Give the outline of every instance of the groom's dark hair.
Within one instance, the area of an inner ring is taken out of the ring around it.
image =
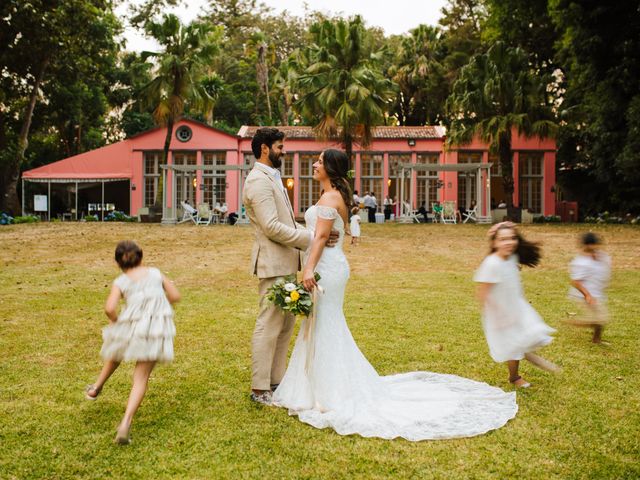
[[[279,140],[283,140],[285,136],[284,132],[272,127],[264,127],[258,129],[253,137],[251,144],[252,151],[256,159],[259,159],[261,155],[261,147],[264,143],[270,149],[274,143]]]

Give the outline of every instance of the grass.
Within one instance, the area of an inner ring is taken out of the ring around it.
[[[544,243],[544,262],[539,268],[522,271],[527,297],[550,325],[558,329],[555,342],[542,353],[565,368],[557,378],[525,364],[522,372],[534,387],[518,393],[519,414],[503,428],[475,438],[415,443],[340,436],[329,430],[316,430],[281,410],[257,406],[247,399],[250,376],[250,339],[257,310],[257,281],[247,274],[252,237],[251,228],[101,224],[36,224],[0,228],[0,447],[0,478],[375,478],[638,478],[640,474],[640,358],[638,354],[640,259],[640,228],[618,226],[594,226],[605,238],[615,266],[609,295],[614,322],[604,331],[610,347],[591,345],[589,332],[561,324],[571,306],[567,299],[567,265],[574,254],[575,238],[586,226],[527,226],[524,235]],[[380,374],[420,370],[457,374],[507,389],[506,368],[491,361],[482,333],[471,277],[486,252],[485,227],[461,225],[363,225],[363,245],[347,249],[352,271],[346,299],[348,323],[361,349]],[[146,264],[157,266],[176,282],[184,298],[177,308],[176,361],[154,371],[147,396],[133,425],[133,445],[121,448],[111,443],[130,388],[131,364],[120,367],[96,403],[83,400],[83,387],[94,380],[99,370],[100,329],[107,323],[102,310],[110,283],[119,273],[111,257],[117,240],[131,237],[143,246]]]

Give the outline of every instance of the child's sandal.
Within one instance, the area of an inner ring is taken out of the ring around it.
[[[521,376],[517,376],[517,377],[509,379],[510,383],[511,383],[518,388],[528,388],[532,385],[530,383],[523,380]],[[524,383],[522,383],[518,384],[517,381],[518,383],[521,379]]]
[[[103,388],[97,388],[93,385],[88,385],[85,390],[85,398],[88,400],[95,401],[100,394],[102,389]]]

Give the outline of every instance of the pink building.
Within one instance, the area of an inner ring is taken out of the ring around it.
[[[168,170],[162,168],[161,161],[166,129],[156,128],[117,143],[23,172],[23,203],[25,212],[34,212],[34,194],[47,195],[49,215],[69,213],[74,217],[116,209],[136,216],[154,203],[159,180],[166,171],[166,206],[178,205],[167,213],[172,219],[181,216],[180,203],[187,200],[191,205],[226,203],[230,212],[241,210],[242,179],[255,160],[251,152],[251,139],[257,127],[243,127],[234,136],[195,121],[184,119],[177,123],[171,145]],[[491,207],[505,200],[497,159],[490,155],[486,144],[478,141],[446,150],[444,144],[447,135],[443,126],[419,127],[376,127],[372,144],[365,148],[354,145],[354,189],[361,193],[374,192],[380,206],[386,196],[400,200],[401,196],[415,208],[424,203],[428,209],[433,202],[454,201],[466,209],[472,200],[480,199],[480,215],[489,216]],[[532,214],[555,214],[555,178],[556,146],[553,140],[514,136],[514,204],[528,209]],[[337,143],[315,141],[310,127],[288,127],[279,127],[285,134],[285,149],[287,153],[282,166],[282,177],[296,214],[301,214],[319,197],[319,187],[312,179],[311,166],[323,149],[330,147],[341,148]],[[490,163],[494,166],[475,169],[475,165]],[[433,171],[420,165],[434,165]],[[461,164],[472,164],[465,171]]]

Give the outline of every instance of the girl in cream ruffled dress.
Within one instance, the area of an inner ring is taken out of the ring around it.
[[[175,286],[156,268],[142,266],[142,251],[138,245],[131,241],[122,241],[116,247],[115,258],[123,273],[114,282],[105,306],[105,311],[111,323],[103,330],[103,343],[101,354],[105,362],[97,381],[86,389],[85,395],[87,399],[94,400],[98,397],[105,383],[122,361],[136,361],[132,387],[124,416],[117,430],[115,441],[120,444],[130,444],[129,432],[133,418],[146,393],[148,380],[156,362],[170,362],[173,358],[173,339],[175,335],[172,304],[178,301],[180,296]],[[118,304],[123,297],[127,304],[118,316]]]

